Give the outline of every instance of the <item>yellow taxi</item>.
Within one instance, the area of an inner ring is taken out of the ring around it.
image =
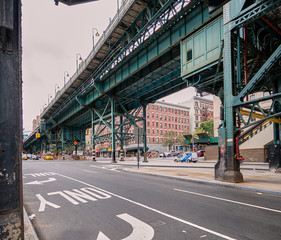
[[[51,153],[47,153],[44,155],[44,159],[47,160],[53,160],[53,157]]]
[[[22,160],[27,160],[28,158],[27,159],[27,154],[22,154]]]

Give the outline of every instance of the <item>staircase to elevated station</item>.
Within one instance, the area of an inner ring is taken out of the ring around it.
[[[271,144],[273,141],[273,124],[270,120],[265,120],[249,129],[242,134],[239,139],[239,144],[240,154],[244,157],[245,161],[251,161],[268,162],[268,144]]]

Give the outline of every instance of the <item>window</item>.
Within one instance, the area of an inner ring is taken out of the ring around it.
[[[177,130],[177,125],[175,123],[175,130]]]
[[[156,141],[155,140],[153,136],[152,142]]]
[[[188,49],[187,54],[187,62],[192,60],[192,49]]]
[[[160,112],[162,112],[162,107],[160,107]]]
[[[169,129],[171,129],[171,124],[169,122]]]
[[[180,124],[178,127],[179,131],[180,129]]]
[[[157,138],[157,144],[159,142],[159,138]]]
[[[163,132],[164,131],[160,130],[160,134],[162,137]]]
[[[177,117],[175,117],[175,122],[177,122]]]
[[[158,106],[155,106],[155,110],[157,111],[158,110]]]
[[[250,100],[254,100],[255,99],[255,95],[250,95]]]
[[[172,130],[174,128],[174,124],[172,124]]]
[[[158,122],[156,122],[156,127],[158,127]]]
[[[263,95],[265,97],[270,95],[270,92],[264,92]]]
[[[147,118],[149,118],[149,112],[147,112]]]
[[[162,144],[163,140],[161,137],[161,142]]]
[[[152,134],[154,134],[154,129],[152,129]]]
[[[147,129],[148,134],[150,134],[150,129]]]
[[[166,121],[167,120],[167,116],[165,114],[164,120]]]
[[[154,113],[152,113],[152,118],[154,118]]]
[[[167,123],[165,123],[165,128],[167,128]]]
[[[175,114],[177,114],[177,110],[175,108]]]
[[[183,123],[183,117],[181,122]]]
[[[199,124],[197,122],[196,124],[196,128],[198,128]]]
[[[154,109],[154,105],[152,105],[152,109]]]
[[[160,122],[160,128],[162,128],[162,122]]]
[[[152,126],[154,126],[154,121],[152,121]]]
[[[156,114],[156,119],[158,119],[158,114]]]
[[[198,107],[198,102],[196,101],[195,103],[195,107]]]
[[[198,114],[198,109],[195,109],[195,114]]]
[[[156,130],[157,137],[159,134],[159,130]]]
[[[160,120],[162,120],[162,115],[160,113],[159,118],[160,116]]]
[[[169,116],[169,122],[171,120],[171,116]]]
[[[198,116],[197,117],[196,115],[195,120],[198,120]]]
[[[149,137],[147,138],[148,142],[150,142],[150,138]]]

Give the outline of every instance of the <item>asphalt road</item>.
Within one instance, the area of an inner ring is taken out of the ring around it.
[[[185,239],[281,239],[281,196],[265,194],[202,184],[159,177],[131,173],[123,171],[118,165],[101,163],[94,163],[90,161],[28,161],[23,161],[24,199],[24,205],[29,215],[36,214],[32,221],[40,240],[51,240],[55,239],[64,240],[78,239],[111,240],[124,239],[128,240],[157,239],[161,240],[170,239],[180,240]]]

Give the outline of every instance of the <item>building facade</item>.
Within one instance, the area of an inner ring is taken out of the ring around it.
[[[195,96],[190,99],[190,100],[180,103],[180,105],[189,107],[190,109],[190,133],[192,133],[199,127],[202,122],[211,120],[214,117],[213,112],[213,100],[201,97]]]
[[[36,117],[37,118],[33,119],[32,124],[32,131],[33,131],[38,127],[40,126],[40,116],[36,116]]]

